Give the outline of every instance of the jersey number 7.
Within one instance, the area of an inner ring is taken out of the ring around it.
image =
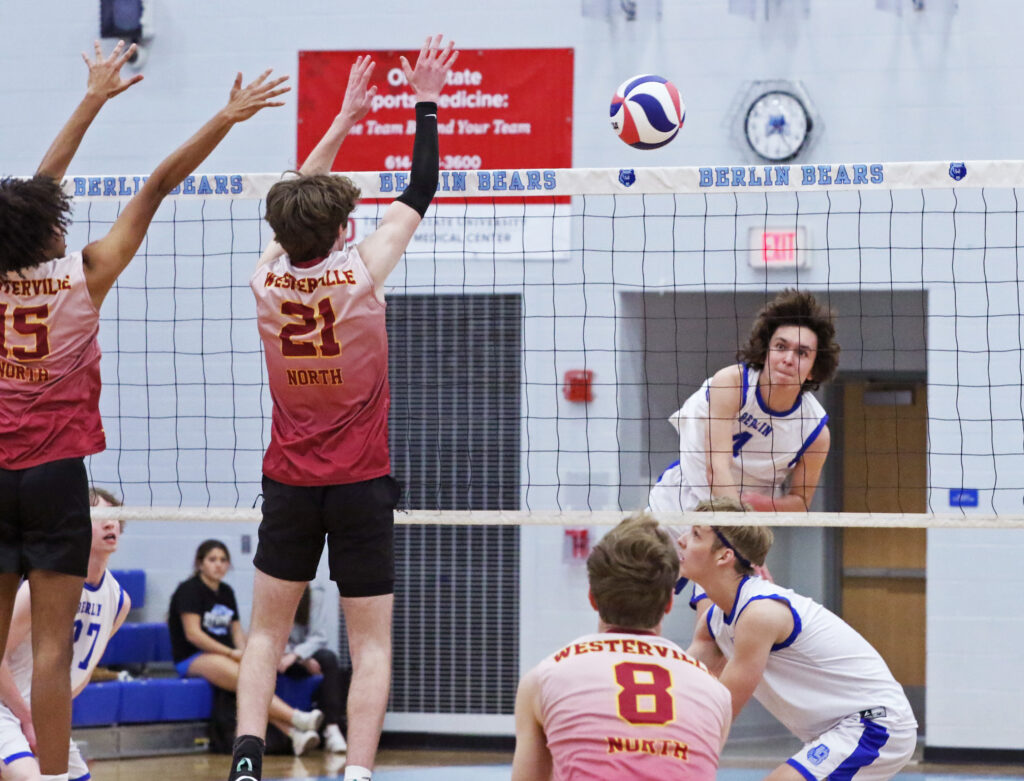
[[[329,298],[323,298],[318,303],[316,309],[298,301],[286,301],[281,303],[281,314],[299,321],[284,325],[279,334],[281,344],[282,354],[287,357],[333,357],[341,354],[341,347],[334,333],[336,317]],[[323,321],[319,328],[319,345],[312,340],[295,341],[318,330],[318,320]]]

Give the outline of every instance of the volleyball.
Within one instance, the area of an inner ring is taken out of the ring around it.
[[[676,135],[683,124],[685,116],[685,106],[675,85],[659,75],[643,74],[628,78],[616,91],[613,97],[610,110],[612,128],[624,142],[638,149],[656,149],[670,142]]]

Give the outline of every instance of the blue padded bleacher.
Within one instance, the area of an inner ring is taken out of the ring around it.
[[[118,582],[127,593],[131,600],[133,610],[144,606],[145,602],[145,597],[146,575],[144,570],[140,569],[130,569],[128,570],[111,570],[111,573]]]
[[[210,717],[214,689],[203,679],[176,679],[166,678],[123,682],[122,697],[118,723],[136,723],[204,720]]]
[[[150,623],[125,623],[110,640],[100,662],[103,666],[116,665],[143,664],[171,661],[171,650],[169,632],[166,623],[158,622]]]
[[[82,727],[123,724],[204,720],[210,717],[214,689],[203,679],[159,679],[102,682],[88,685],[73,702],[72,723],[74,727]]]
[[[209,718],[211,712],[213,697],[213,688],[203,679],[158,679],[152,682],[159,683],[163,689],[161,700],[162,706],[162,720],[169,721],[204,720]]]
[[[143,680],[117,681],[89,684],[73,702],[72,723],[74,727],[84,727],[123,724],[207,720],[210,716],[213,698],[213,687],[203,679],[156,678]],[[317,676],[300,679],[279,675],[276,692],[284,700],[294,707],[304,710],[310,709],[313,695],[323,676]]]
[[[154,661],[173,661],[173,656],[170,635],[165,623],[163,631],[157,631],[156,637],[155,656]]]
[[[89,684],[73,702],[72,722],[74,727],[204,720],[210,717],[214,690],[205,680],[193,678],[185,679],[174,677],[97,683]],[[141,665],[172,660],[169,632],[166,623],[125,623],[109,642],[101,661],[102,665]],[[298,679],[278,674],[276,692],[286,703],[303,710],[310,709],[313,695],[322,680],[322,675]]]
[[[72,724],[76,727],[100,726],[117,723],[120,712],[123,684],[119,681],[106,682],[89,684],[72,702]]]

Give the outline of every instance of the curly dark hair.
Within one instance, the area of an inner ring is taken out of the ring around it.
[[[337,239],[339,229],[347,225],[348,217],[359,199],[360,191],[349,178],[326,174],[318,174],[286,179],[274,184],[266,198],[266,220],[274,231],[275,237],[293,262],[303,262],[326,255]]]
[[[30,179],[3,178],[0,182],[0,276],[34,267],[51,259],[47,251],[54,239],[54,229],[65,234],[70,223],[71,200],[63,191],[59,182],[48,176],[37,175]]]
[[[779,327],[792,325],[807,327],[816,334],[818,341],[816,358],[810,374],[800,391],[816,390],[822,383],[832,379],[838,369],[840,346],[835,339],[834,313],[830,308],[820,305],[811,293],[787,288],[766,305],[758,314],[745,345],[738,350],[737,358],[759,371],[763,370],[772,336]]]

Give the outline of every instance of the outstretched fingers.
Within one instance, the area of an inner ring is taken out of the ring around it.
[[[447,76],[459,53],[454,50],[454,41],[443,42],[443,35],[428,36],[413,67],[404,56],[400,58],[403,71],[418,100],[436,101],[445,84]]]
[[[279,96],[292,90],[290,86],[278,87],[286,81],[290,77],[284,76],[276,79],[261,86],[257,91],[260,96],[267,99]]]
[[[120,41],[112,52],[110,56],[109,60],[113,62],[113,67],[118,70],[131,59],[135,54],[138,48],[137,43],[132,43],[127,49],[122,52],[124,42]]]
[[[363,79],[368,79],[370,74],[374,68],[375,64],[370,55],[359,55],[350,70],[350,81],[352,78]]]
[[[124,49],[125,44],[123,40],[119,40],[111,51],[111,53],[104,59],[108,63],[113,64]],[[136,44],[132,44],[133,48]]]
[[[267,81],[272,69],[268,69],[252,82],[243,88],[242,83],[242,73],[237,74],[226,111],[231,119],[236,122],[246,120],[263,108],[283,106],[284,103],[273,99],[291,90],[290,86],[282,86],[289,77],[283,76]]]
[[[443,54],[442,63],[442,68],[449,71],[453,66],[459,55],[459,51],[454,51],[454,42],[450,40]]]
[[[88,69],[88,79],[87,88],[90,93],[101,96],[106,99],[116,96],[144,78],[142,74],[137,74],[127,79],[121,79],[120,70],[137,51],[137,45],[133,43],[127,47],[122,39],[114,46],[109,55],[104,57],[100,40],[94,40],[94,59],[89,58],[83,51],[82,57]]]
[[[257,87],[263,83],[272,71],[272,69],[267,69],[258,77],[245,88],[252,89]]]

